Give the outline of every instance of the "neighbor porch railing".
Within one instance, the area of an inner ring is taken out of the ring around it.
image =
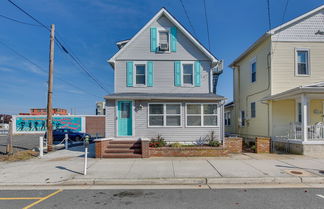
[[[307,140],[324,140],[324,124],[320,122],[314,125],[308,125],[307,128]],[[293,139],[302,140],[303,138],[303,132],[302,125],[300,124],[295,123],[291,123],[288,132],[288,139]]]

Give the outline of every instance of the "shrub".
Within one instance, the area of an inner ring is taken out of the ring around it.
[[[151,139],[151,141],[149,145],[150,147],[159,148],[157,147],[162,147],[166,146],[166,142],[164,138],[160,135],[159,135],[156,137]]]
[[[183,146],[181,143],[175,142],[177,143],[173,143],[169,145],[172,147],[179,148]]]
[[[212,140],[214,141],[209,141],[208,145],[214,147],[219,147],[220,146],[220,142],[218,141]]]

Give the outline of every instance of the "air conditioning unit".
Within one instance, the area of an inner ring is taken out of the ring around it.
[[[162,51],[168,51],[169,50],[169,46],[168,43],[160,43],[159,50]]]

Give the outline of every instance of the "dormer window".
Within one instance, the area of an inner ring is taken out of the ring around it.
[[[169,51],[169,30],[159,30],[159,43],[158,48],[160,52]]]

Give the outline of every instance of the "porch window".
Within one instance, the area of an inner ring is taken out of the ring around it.
[[[296,66],[297,64],[297,75],[309,75],[309,51],[307,50],[297,50],[296,53],[297,61]]]
[[[136,66],[136,85],[146,85],[145,79],[146,77],[146,71],[145,64],[138,64],[134,65]]]
[[[177,127],[181,126],[181,104],[178,104],[170,103],[168,104],[149,104],[149,126],[162,126],[173,127]]]
[[[224,116],[225,126],[231,126],[231,112],[225,112]]]
[[[256,104],[257,103],[253,102],[251,104],[251,118],[255,118],[256,116]]]
[[[213,127],[218,126],[218,111],[217,104],[187,104],[186,106],[187,110],[186,121],[187,121],[186,125],[189,127],[202,127],[206,126],[209,127]]]
[[[301,123],[302,121],[302,107],[300,101],[297,105],[297,122]]]
[[[186,63],[182,65],[183,79],[183,84],[186,84],[193,85],[193,64],[189,63],[191,64]]]

